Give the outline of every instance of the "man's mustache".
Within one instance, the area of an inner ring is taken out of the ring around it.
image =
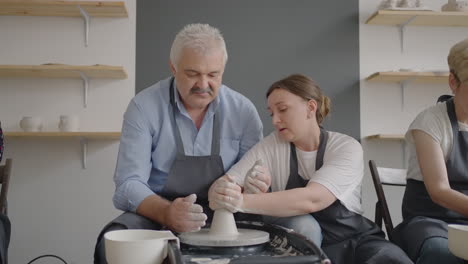
[[[190,93],[191,94],[208,93],[211,95],[213,94],[213,89],[210,87],[206,88],[195,87],[191,88]]]

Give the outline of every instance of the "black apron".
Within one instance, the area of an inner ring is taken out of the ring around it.
[[[407,252],[410,258],[414,260],[418,258],[420,250],[425,240],[432,237],[448,237],[447,223],[468,224],[468,218],[441,206],[433,202],[425,187],[424,182],[408,178],[402,205],[403,222],[395,228],[393,237],[396,243]],[[452,150],[446,163],[447,173],[451,188],[468,196],[468,132],[459,130],[455,109],[454,101],[451,99],[446,101],[447,111],[451,124],[453,135],[453,143]]]
[[[355,250],[359,243],[373,239],[377,236],[379,240],[384,237],[383,232],[372,222],[363,216],[349,210],[337,199],[333,204],[322,210],[311,214],[319,223],[322,229],[323,237],[322,248],[334,264],[351,264],[356,263]],[[305,187],[309,181],[303,179],[298,173],[298,165],[295,147],[291,142],[290,149],[291,149],[290,162],[290,175],[287,184],[286,189]],[[322,167],[324,155],[328,138],[328,132],[322,128],[320,130],[320,141],[317,153],[316,164],[316,171]],[[369,235],[375,235],[370,238]]]

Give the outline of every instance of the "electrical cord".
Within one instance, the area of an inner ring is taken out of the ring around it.
[[[65,260],[58,256],[49,254],[47,255],[42,255],[35,258],[29,262],[27,263],[30,264],[37,260],[42,258],[49,257],[56,258],[60,260],[65,264],[68,264]]]

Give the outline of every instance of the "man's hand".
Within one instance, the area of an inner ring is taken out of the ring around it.
[[[188,196],[175,199],[170,205],[167,210],[165,223],[168,228],[173,231],[178,232],[184,232],[197,231],[201,229],[206,223],[207,217],[203,212],[203,208],[199,205],[195,203],[197,197],[195,193]]]
[[[267,192],[271,184],[271,176],[268,168],[263,166],[262,160],[257,160],[251,169],[247,173],[244,182],[244,192],[250,194],[263,193]]]
[[[241,191],[241,187],[235,183],[234,179],[230,175],[225,175],[216,180],[211,186],[208,193],[209,205],[211,209],[216,210],[222,208],[226,209],[233,213],[240,211],[242,211],[243,200],[243,196]]]

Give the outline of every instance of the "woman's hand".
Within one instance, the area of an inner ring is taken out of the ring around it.
[[[263,160],[257,160],[251,169],[247,173],[244,182],[244,192],[250,194],[263,193],[267,192],[271,184],[271,176],[269,171],[267,167],[263,166]]]
[[[243,196],[241,190],[241,186],[237,185],[232,177],[228,175],[224,175],[215,181],[211,186],[208,193],[209,206],[212,210],[216,210],[222,208],[226,209],[233,213],[237,212],[242,211],[243,201]]]

